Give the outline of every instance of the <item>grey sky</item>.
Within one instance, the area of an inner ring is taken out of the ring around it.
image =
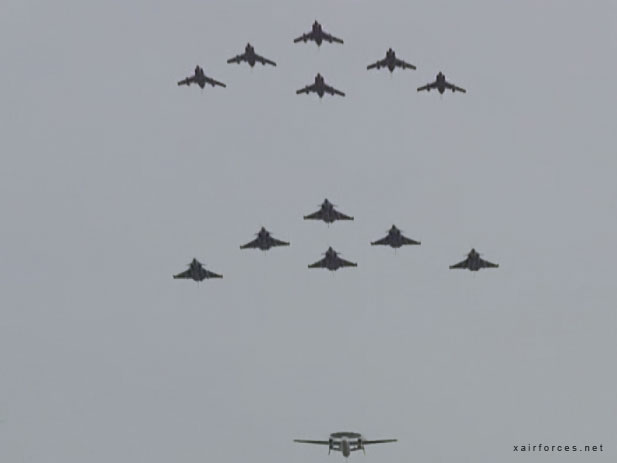
[[[327,460],[326,449],[292,444],[293,437],[324,438],[333,430],[355,430],[371,438],[398,437],[399,443],[375,447],[351,459],[384,463],[423,462],[614,461],[617,423],[616,333],[617,137],[617,7],[614,2],[522,1],[310,1],[44,2],[7,0],[0,5],[1,111],[0,226],[0,462],[318,462]],[[605,444],[602,455],[512,454],[513,443]],[[357,220],[330,226],[301,220],[326,197]],[[292,246],[263,254],[238,249],[263,225]],[[194,256],[226,278],[197,284],[171,280]],[[333,273],[306,269],[330,245],[360,266]],[[394,251],[368,245],[383,236],[393,222],[423,245]],[[278,65],[275,69],[225,64],[249,42]],[[316,18],[345,45],[292,44],[293,38],[308,30]],[[473,246],[501,268],[479,272],[448,271]],[[419,70],[366,72],[366,65],[382,57],[389,46]],[[197,63],[228,88],[178,88],[175,83],[191,73]],[[347,98],[294,95],[319,72]],[[415,93],[441,70],[468,94]]]

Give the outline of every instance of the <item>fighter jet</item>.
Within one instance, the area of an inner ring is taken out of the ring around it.
[[[337,220],[354,220],[354,218],[346,215],[342,213],[335,210],[334,205],[326,198],[320,206],[319,210],[311,214],[304,216],[304,220],[322,220],[328,224],[329,224]]]
[[[371,245],[388,245],[394,248],[399,248],[404,245],[420,245],[420,242],[408,238],[403,235],[401,230],[394,225],[393,224],[389,231],[387,236],[371,243]]]
[[[286,242],[273,238],[269,232],[263,226],[256,235],[258,237],[250,242],[239,247],[241,249],[258,248],[264,251],[268,250],[272,247],[281,246],[289,246],[290,242]]]
[[[199,282],[209,278],[223,278],[223,276],[210,271],[206,270],[203,266],[198,260],[194,258],[189,265],[188,263],[189,268],[183,272],[173,276],[174,279],[192,279]]]
[[[301,41],[306,42],[310,40],[314,41],[319,47],[324,40],[330,43],[334,42],[338,43],[343,44],[343,40],[333,36],[330,34],[324,31],[320,23],[316,19],[313,24],[310,32],[304,34],[298,38],[294,39],[294,43],[297,43]]]
[[[442,72],[439,72],[436,77],[435,81],[427,84],[417,89],[418,92],[424,90],[429,91],[432,89],[437,89],[441,95],[444,93],[446,89],[450,89],[453,93],[457,91],[459,92],[466,93],[466,90],[462,88],[452,84],[446,81],[445,76]]]
[[[203,89],[207,83],[213,86],[220,86],[225,87],[227,86],[223,83],[215,80],[205,75],[203,69],[198,65],[197,65],[194,72],[194,75],[186,78],[178,83],[179,86],[184,85],[190,86],[190,84],[195,83],[199,85]]]
[[[360,433],[352,432],[337,432],[330,434],[329,440],[311,440],[295,439],[294,442],[311,444],[326,445],[329,447],[328,454],[332,451],[340,451],[346,459],[350,456],[351,452],[361,450],[365,453],[365,445],[384,443],[397,442],[397,439],[366,440]]]
[[[322,98],[326,92],[331,95],[339,95],[344,97],[345,93],[338,90],[326,84],[323,77],[319,73],[315,76],[314,83],[296,91],[296,94],[308,93],[313,92],[317,93],[320,98]]]
[[[449,267],[451,269],[468,269],[471,271],[477,271],[483,268],[496,268],[500,266],[498,265],[481,259],[480,254],[473,248],[468,254],[465,260]]]
[[[387,67],[391,73],[397,67],[404,69],[411,69],[415,70],[416,66],[397,58],[395,53],[393,49],[389,48],[386,53],[385,58],[381,60],[367,66],[367,70],[374,69],[374,68],[379,69],[383,67]]]
[[[273,66],[277,66],[275,62],[265,58],[255,53],[254,47],[249,43],[247,43],[244,53],[237,55],[234,57],[227,60],[227,63],[236,63],[238,64],[245,60],[253,68],[257,61],[263,65],[269,64]]]
[[[342,267],[357,267],[357,264],[343,259],[339,257],[337,252],[330,246],[324,255],[325,257],[317,262],[312,264],[308,265],[308,268],[326,268],[331,271],[334,271]]]

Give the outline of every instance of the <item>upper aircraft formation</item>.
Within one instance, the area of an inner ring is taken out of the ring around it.
[[[294,43],[313,41],[319,47],[323,42],[343,44],[343,40],[325,31],[320,23],[316,19],[312,25],[311,30],[294,39]],[[296,94],[302,94],[315,93],[321,98],[326,94],[345,97],[345,93],[326,83],[324,77],[318,72],[314,78],[314,82],[296,91]],[[416,70],[416,66],[397,57],[393,49],[389,47],[384,58],[368,65],[367,70],[386,68],[392,73],[396,68]],[[239,64],[245,62],[253,68],[257,62],[263,65],[277,66],[276,62],[256,53],[252,44],[247,42],[244,52],[228,59],[226,63],[235,63]],[[467,93],[465,89],[447,82],[443,73],[439,71],[435,81],[418,88],[418,91],[437,89],[442,95],[447,88],[453,92]],[[198,65],[193,76],[188,77],[178,83],[178,85],[189,85],[196,82],[203,90],[206,84],[225,87],[226,85],[209,77],[205,76],[203,69]]]

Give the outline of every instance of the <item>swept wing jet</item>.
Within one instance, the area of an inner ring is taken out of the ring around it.
[[[397,67],[404,69],[411,69],[415,70],[416,66],[397,58],[395,53],[393,49],[389,48],[386,53],[385,58],[367,66],[367,70],[374,69],[379,69],[383,67],[387,67],[391,73]]]
[[[330,246],[324,255],[324,258],[312,264],[308,265],[308,268],[326,268],[331,271],[334,271],[342,267],[357,267],[357,263],[353,263],[345,260],[339,257],[337,252]]]
[[[301,41],[306,42],[310,40],[315,42],[319,47],[324,40],[330,43],[336,42],[337,43],[343,44],[343,40],[332,35],[324,31],[320,23],[316,20],[315,20],[310,31],[295,39],[294,38],[294,43],[297,43]]]
[[[329,224],[337,220],[353,220],[355,219],[351,216],[346,215],[336,210],[334,205],[326,198],[320,206],[319,210],[311,214],[304,216],[304,220],[322,220]]]
[[[264,65],[268,64],[273,66],[277,66],[275,62],[266,58],[255,53],[254,47],[249,43],[246,44],[244,53],[237,55],[234,57],[227,60],[227,63],[236,63],[238,64],[244,61],[248,63],[252,67],[258,62]]]
[[[202,281],[209,278],[223,278],[223,276],[210,271],[206,270],[203,266],[198,260],[194,258],[189,265],[188,263],[189,268],[183,272],[173,276],[174,279],[192,279],[195,281]]]
[[[297,94],[316,92],[321,99],[326,92],[331,95],[339,95],[344,97],[345,93],[338,90],[333,87],[326,84],[323,77],[319,72],[315,77],[313,84],[308,85],[303,88],[296,91],[296,95]]]
[[[483,268],[496,268],[500,265],[486,261],[481,258],[479,253],[473,248],[468,254],[466,259],[456,264],[449,267],[451,269],[468,269],[471,271],[477,271]]]
[[[197,65],[194,72],[194,75],[186,78],[183,80],[178,82],[178,86],[185,85],[190,86],[190,84],[195,83],[203,89],[207,83],[213,86],[217,86],[226,87],[224,83],[220,82],[205,75],[203,69],[198,65]]]
[[[404,236],[401,230],[394,225],[393,224],[388,232],[387,236],[371,243],[371,245],[388,245],[394,248],[399,248],[404,245],[418,245],[422,244],[418,241],[413,240]]]
[[[330,434],[329,440],[313,440],[295,439],[294,442],[303,443],[322,445],[328,445],[328,455],[332,451],[338,451],[342,453],[345,458],[348,458],[352,452],[361,450],[365,453],[365,445],[384,443],[397,442],[397,439],[391,439],[369,440],[365,439],[360,433],[352,432],[337,432]]]
[[[459,92],[466,93],[466,90],[462,88],[450,83],[446,81],[445,76],[442,72],[439,72],[436,77],[435,81],[427,84],[417,89],[418,92],[426,90],[426,91],[430,91],[432,89],[437,89],[441,95],[444,93],[447,88],[453,92]]]
[[[263,226],[257,234],[257,237],[252,241],[239,247],[243,249],[257,248],[263,251],[269,250],[271,247],[284,246],[289,246],[290,243],[273,238],[269,232]]]

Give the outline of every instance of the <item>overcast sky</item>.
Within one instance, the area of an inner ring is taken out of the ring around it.
[[[371,447],[351,460],[383,463],[428,462],[615,461],[617,419],[617,291],[615,281],[617,222],[617,3],[609,1],[396,1],[340,0],[55,2],[6,0],[0,4],[0,212],[0,461],[23,463],[194,462],[314,463],[343,460],[325,449],[292,443],[293,438],[326,439],[330,431],[360,431],[368,438],[399,438],[399,443]],[[515,454],[511,445],[522,444],[605,444],[603,455]],[[331,225],[301,220],[327,197],[356,221]],[[238,249],[263,225],[292,246],[263,253]],[[194,256],[225,278],[198,283],[172,279]],[[306,269],[331,245],[359,267],[332,272]],[[317,18],[326,30],[346,40],[343,45],[292,44]],[[370,247],[394,223],[423,245],[399,249]],[[294,95],[318,73],[348,95],[344,98]],[[447,270],[463,258],[472,246],[501,268],[476,272]],[[383,57],[390,46],[417,71],[366,71],[366,65]],[[225,64],[249,42],[278,67]],[[228,88],[177,87],[176,82],[191,74],[196,64]],[[468,94],[416,93],[440,71]]]

